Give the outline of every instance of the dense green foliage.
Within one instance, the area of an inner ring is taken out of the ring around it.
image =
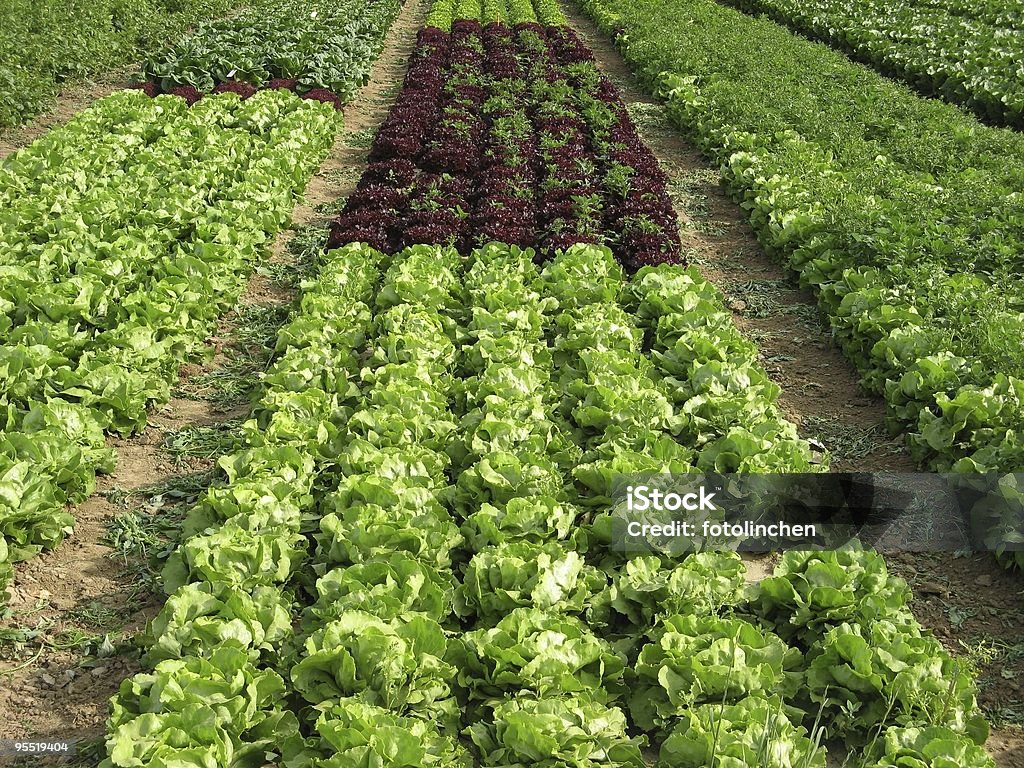
[[[122,685],[109,726],[107,768],[186,760],[205,765],[262,750],[286,768],[360,765],[399,768],[479,765],[498,767],[642,768],[644,745],[660,746],[661,766],[821,768],[825,754],[817,712],[827,712],[827,732],[856,745],[897,726],[873,759],[924,748],[911,729],[943,725],[937,754],[963,755],[983,766],[974,742],[985,738],[971,682],[952,658],[905,613],[906,584],[888,574],[879,556],[861,550],[788,556],[771,580],[744,589],[744,563],[733,553],[700,553],[673,561],[652,554],[632,559],[614,551],[601,531],[613,474],[685,467],[734,430],[728,417],[701,421],[697,432],[675,431],[673,403],[696,398],[685,382],[722,357],[714,344],[678,345],[701,311],[720,318],[722,299],[694,271],[665,266],[644,270],[628,283],[607,249],[577,245],[540,269],[531,252],[493,243],[464,258],[448,247],[418,245],[390,257],[355,243],[327,253],[284,330],[242,449],[221,459],[222,477],[189,514],[191,535],[165,568],[168,605],[149,627],[147,660],[156,668]],[[758,466],[808,465],[769,404],[748,404],[769,429],[734,458]],[[182,727],[188,700],[205,713],[207,691],[189,683],[207,662],[228,665],[230,684],[213,675],[223,706],[204,716],[205,729]],[[660,334],[687,355],[691,367],[662,372],[651,361],[647,342]],[[605,377],[593,390],[612,404],[639,388],[645,394],[632,406],[584,407],[586,376]],[[700,406],[712,416],[717,397],[731,415],[730,392],[713,389]],[[710,327],[728,338],[725,320]],[[881,695],[898,690],[893,707]]]
[[[824,768],[825,748],[860,749],[866,766],[991,768],[972,676],[908,613],[909,590],[877,554],[859,548],[787,554],[770,577],[748,586],[743,559],[731,552],[625,554],[610,539],[614,489],[624,475],[640,473],[815,472],[827,469],[776,404],[781,393],[725,309],[723,295],[696,270],[662,263],[626,275],[621,254],[591,243],[555,248],[550,257],[495,241],[474,249],[422,244],[387,253],[355,242],[306,254],[319,272],[302,286],[235,451],[218,459],[215,480],[190,509],[162,577],[168,600],[144,633],[146,671],[124,681],[112,701],[103,768],[154,766],[325,768],[645,768],[644,747],[659,749],[659,768]],[[242,284],[333,138],[339,119],[331,105],[233,83],[237,93],[198,99],[119,93],[3,164],[0,178],[0,589],[10,574],[9,561],[58,542],[73,521],[60,507],[92,491],[96,472],[112,465],[104,433],[134,433]],[[946,114],[900,103],[906,91],[877,88],[894,121],[867,138],[845,124],[862,114],[857,99],[836,107],[836,126],[815,124],[808,104],[827,80],[786,81],[795,95],[736,125],[759,93],[740,68],[721,80],[711,39],[740,44],[716,24],[721,7],[698,0],[710,32],[680,31],[655,0],[623,40],[637,61],[649,56],[677,117],[721,160],[771,250],[786,254],[820,292],[844,344],[893,403],[895,418],[924,420],[916,448],[951,460],[969,452],[959,443],[936,448],[951,428],[941,400],[991,374],[997,339],[984,346],[926,305],[952,286],[968,305],[1001,279],[1013,288],[1015,205],[941,185],[972,178],[965,166],[906,140],[898,132]],[[206,27],[163,60],[162,87],[287,77],[300,91],[327,85],[345,96],[364,78],[398,3],[304,5],[281,0],[274,14]],[[555,0],[439,0],[430,17],[439,27],[478,28],[478,22],[563,22]],[[988,184],[1000,178],[1005,193],[1024,176],[993,161],[1012,139],[979,130],[960,136]],[[968,213],[943,207],[942,231],[917,231],[923,189],[937,206],[990,205],[989,218],[968,231]],[[930,386],[950,362],[953,350],[965,355],[948,396]],[[588,61],[584,45],[547,30],[561,58]],[[1005,461],[1022,447],[1009,435],[994,453],[973,453],[974,464]],[[689,57],[708,71],[662,78],[661,63]],[[935,364],[901,372],[899,401],[887,376],[915,354]],[[532,88],[551,87],[552,71],[539,67]],[[674,34],[707,47],[679,52]],[[624,20],[589,0],[604,23]],[[474,85],[445,85],[471,102]],[[458,67],[477,76],[468,47]],[[973,451],[994,436],[972,431]]]
[[[327,89],[346,101],[368,79],[370,69],[380,50],[385,35],[402,5],[398,0],[345,1],[337,0],[266,0],[229,18],[206,22],[184,37],[174,37],[149,56],[143,67],[144,74],[167,92],[179,86],[192,86],[203,92],[210,91],[218,84],[233,81],[259,86],[274,78],[293,81],[298,90]]]
[[[734,5],[749,12],[764,13],[800,32],[829,43],[889,74],[902,78],[921,91],[967,107],[995,122],[1024,129],[1024,72],[1019,64],[1024,57],[1024,38],[1019,4],[1013,0],[994,0],[974,6],[955,0],[859,0],[853,3],[834,0],[728,0]]]
[[[224,14],[240,3],[236,0],[5,0],[0,5],[0,127],[15,125],[44,109],[62,82],[76,80],[134,60],[201,21]]]
[[[511,25],[530,23],[540,23],[544,25],[565,25],[566,19],[556,0],[437,0],[432,3],[431,9],[425,21],[425,26],[449,30],[455,20],[480,21],[485,24],[500,23]]]
[[[940,726],[933,727],[891,728],[886,731],[884,736],[870,752],[870,756],[863,768],[995,768],[995,762],[983,749],[958,737],[955,732]]]
[[[914,457],[937,468],[991,470],[1020,468],[1024,457],[1024,291],[1019,267],[1024,241],[1024,137],[1006,129],[986,128],[954,107],[920,97],[828,49],[799,38],[767,20],[753,18],[709,0],[681,0],[670,5],[644,0],[623,5],[587,0],[583,4],[607,30],[618,30],[621,49],[649,85],[664,94],[672,117],[721,165],[729,190],[748,212],[763,244],[799,272],[803,282],[816,287],[838,341],[864,374],[865,386],[889,400],[892,427],[906,430]]]
[[[96,472],[112,469],[114,455],[105,442],[104,431],[129,435],[143,428],[149,405],[165,402],[182,363],[198,353],[218,316],[232,306],[273,234],[287,222],[295,199],[330,145],[341,121],[333,107],[282,91],[266,91],[244,102],[232,93],[212,98],[192,108],[171,95],[152,99],[137,91],[124,91],[100,101],[72,121],[7,159],[0,169],[0,332],[0,404],[0,531],[11,559],[19,560],[60,542],[74,523],[64,504],[81,500],[94,490]]]

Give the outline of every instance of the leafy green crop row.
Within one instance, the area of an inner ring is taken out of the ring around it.
[[[325,88],[345,101],[368,80],[370,69],[382,46],[384,38],[402,4],[399,0],[372,0],[368,2],[353,0],[272,0],[246,10],[230,18],[208,22],[180,40],[176,38],[150,56],[144,66],[144,74],[166,92],[180,86],[192,86],[205,93],[219,84],[234,81],[259,86],[275,79],[290,81],[302,92]]]
[[[450,30],[454,21],[459,20],[479,21],[485,24],[498,23],[513,25],[533,23],[539,23],[543,25],[564,25],[567,21],[556,0],[435,0],[425,22],[425,27],[434,27],[445,30]]]
[[[369,765],[385,768],[452,765],[641,768],[644,737],[630,736],[630,722],[660,743],[664,768],[711,765],[824,766],[824,751],[804,729],[823,710],[828,734],[869,746],[870,762],[928,754],[958,758],[963,768],[993,764],[964,734],[983,741],[971,681],[907,613],[908,590],[873,553],[788,554],[772,579],[745,591],[742,561],[734,554],[703,553],[675,562],[650,555],[627,560],[611,551],[603,527],[611,478],[618,472],[677,470],[729,436],[733,404],[717,426],[677,416],[671,403],[697,399],[680,385],[746,349],[722,325],[697,322],[705,312],[725,320],[720,298],[694,273],[671,267],[647,268],[628,285],[608,251],[579,245],[538,271],[530,251],[490,244],[464,261],[450,248],[416,246],[390,258],[356,244],[329,253],[279,342],[243,451],[220,459],[224,477],[189,514],[184,530],[191,535],[164,570],[169,602],[150,626],[147,659],[154,669],[124,682],[114,702],[108,732],[109,767],[159,763],[240,764],[263,755],[288,768]],[[691,366],[671,382],[642,353],[660,333]],[[724,332],[724,353],[691,334]],[[713,387],[700,402],[729,403],[729,393]],[[782,451],[776,469],[800,455]],[[460,729],[472,743],[475,756],[457,739]],[[799,447],[785,436],[773,445]]]
[[[642,0],[615,10],[599,0],[583,3],[606,30],[618,30],[620,47],[651,87],[661,89],[673,118],[721,165],[729,190],[748,212],[766,249],[785,258],[805,283],[816,287],[839,343],[864,374],[864,385],[887,398],[893,427],[907,429],[913,456],[935,467],[985,471],[1018,468],[1024,458],[1024,290],[1018,270],[1023,245],[1024,137],[1007,130],[986,128],[950,106],[920,98],[834,52],[793,36],[769,21],[752,18],[708,0],[681,0],[669,7]]]
[[[266,91],[244,102],[231,93],[209,99],[190,109],[177,97],[149,98],[137,91],[124,91],[102,100],[65,125],[9,158],[0,169],[0,332],[0,404],[0,528],[9,560],[19,560],[60,542],[74,523],[64,504],[79,501],[93,491],[96,472],[113,468],[113,454],[104,441],[104,431],[130,434],[145,426],[147,406],[166,401],[181,363],[199,352],[216,318],[233,304],[269,239],[287,222],[294,200],[329,147],[341,120],[332,107],[282,91]]]
[[[1018,4],[1010,0],[1000,2],[1003,12],[994,16],[962,13],[962,9],[913,0],[892,3],[884,0],[860,0],[854,4],[837,0],[728,0],[734,5],[748,12],[766,13],[773,19],[811,37],[825,41],[889,74],[902,78],[927,95],[934,95],[967,107],[996,122],[1024,129],[1024,74],[1019,65],[1024,56],[1024,37],[1009,25],[1009,17]]]
[[[229,0],[44,0],[5,0],[0,6],[0,127],[15,125],[44,109],[62,82],[76,80],[129,62],[200,21],[226,13],[239,3]]]

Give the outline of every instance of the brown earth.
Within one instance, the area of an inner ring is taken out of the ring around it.
[[[890,570],[906,579],[916,596],[911,608],[919,621],[931,630],[949,651],[976,667],[979,690],[978,700],[994,728],[986,747],[1001,768],[1024,768],[1024,634],[1024,585],[1019,574],[1002,568],[991,554],[981,553],[971,556],[952,556],[948,553],[917,553],[886,556]]]
[[[176,504],[173,496],[132,492],[161,486],[187,475],[200,474],[214,466],[212,458],[173,459],[164,448],[167,437],[185,428],[217,425],[246,416],[249,408],[243,403],[225,409],[208,400],[177,396],[152,415],[145,431],[132,439],[110,439],[119,457],[115,472],[100,479],[98,492],[73,511],[78,521],[74,535],[56,549],[17,565],[10,615],[0,622],[0,739],[36,737],[46,740],[93,740],[103,735],[108,701],[123,680],[141,669],[132,639],[157,612],[163,601],[134,580],[129,567],[104,541],[109,522],[127,506],[141,505],[146,513],[158,515]],[[428,4],[427,0],[411,0],[397,18],[368,82],[344,110],[345,126],[293,214],[294,226],[320,223],[324,214],[353,186],[366,162],[365,134],[379,126],[399,88]],[[190,393],[192,383],[231,364],[239,346],[245,307],[289,304],[295,296],[295,283],[283,284],[257,271],[250,280],[236,312],[225,317],[208,343],[208,362],[184,366],[178,393]],[[64,121],[90,101],[84,90],[73,98],[63,98],[53,112],[0,143],[0,153],[29,142],[49,125]],[[283,232],[273,245],[268,264],[283,266],[295,259],[287,245],[295,230]],[[114,646],[96,652],[104,634],[109,634]],[[91,98],[104,94],[98,87]],[[95,763],[87,757],[81,764]]]
[[[669,176],[681,228],[683,247],[689,261],[722,290],[738,327],[758,345],[765,370],[782,389],[780,405],[786,416],[797,424],[802,435],[820,440],[832,453],[834,470],[910,472],[916,468],[899,439],[891,439],[884,430],[885,403],[861,389],[858,374],[834,345],[811,292],[799,289],[790,272],[763,252],[741,208],[732,201],[721,186],[718,170],[677,132],[659,103],[645,92],[610,39],[570,3],[561,4],[570,22],[594,53],[603,71],[615,82],[641,134]],[[977,668],[980,703],[994,727],[986,747],[1000,768],[1024,768],[1024,587],[1019,574],[1005,571],[989,553],[957,558],[948,553],[922,554],[887,555],[891,569],[906,579],[914,591],[913,613],[949,650]],[[777,557],[747,560],[749,582],[769,574]]]

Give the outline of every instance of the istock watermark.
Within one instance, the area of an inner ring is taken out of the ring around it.
[[[728,549],[755,552],[841,547],[855,539],[882,552],[933,552],[994,551],[1002,554],[1024,549],[1024,474],[863,473],[749,474],[696,474],[621,475],[613,486],[611,510],[607,513],[613,547],[621,552],[657,552],[671,556],[704,549]]]
[[[669,511],[685,510],[690,511],[716,511],[717,507],[713,503],[716,492],[709,492],[705,486],[700,486],[698,490],[680,493],[672,491],[667,492],[645,485],[631,486],[627,486],[627,507],[629,511],[636,511],[643,512],[651,509]]]

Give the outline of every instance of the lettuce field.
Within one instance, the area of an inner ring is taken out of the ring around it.
[[[1024,19],[1010,0],[856,0],[429,0],[193,2],[46,1],[51,43],[25,6],[0,11],[0,125],[25,124],[0,144],[0,764],[127,768],[1001,768],[1024,765],[1024,554],[1017,472],[1024,472],[1024,69]],[[802,474],[911,471],[996,477],[1002,502],[973,510],[988,552],[882,553],[864,543],[759,557],[727,550],[628,552],[617,546],[613,511],[624,477],[672,474]],[[136,76],[73,115],[24,122],[81,79],[132,60]],[[90,38],[104,57],[75,47]]]

